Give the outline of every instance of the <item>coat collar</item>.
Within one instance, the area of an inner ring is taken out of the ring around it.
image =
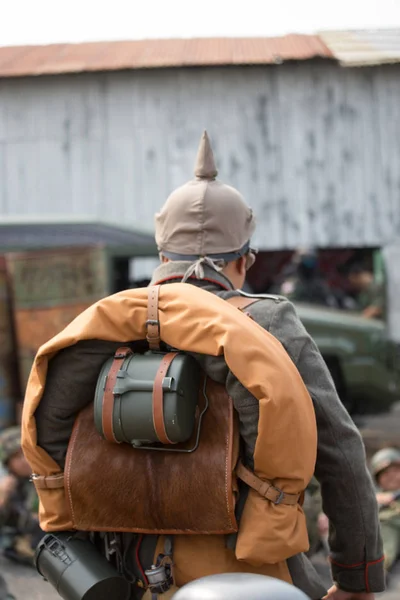
[[[154,271],[150,285],[154,285],[166,283],[180,282],[191,263],[184,261],[171,261],[166,263],[161,263]],[[219,290],[231,291],[235,289],[229,279],[222,273],[216,271],[207,265],[204,265],[204,269],[205,277],[201,281],[193,276],[188,281],[188,283],[210,290]]]

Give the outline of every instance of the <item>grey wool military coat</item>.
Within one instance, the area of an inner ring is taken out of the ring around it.
[[[332,576],[342,590],[357,592],[379,592],[385,589],[384,578],[383,555],[377,507],[373,483],[367,467],[363,442],[355,425],[340,401],[330,374],[318,349],[300,321],[292,303],[281,297],[271,296],[260,300],[246,309],[253,319],[281,342],[296,366],[311,396],[316,414],[318,433],[317,461],[315,475],[321,485],[323,508],[331,523],[330,538]],[[239,416],[241,436],[245,443],[246,461],[251,465],[257,435],[258,419],[258,402],[239,382],[228,369],[222,357],[197,356],[210,378],[225,384]],[[308,558],[302,554],[289,558],[288,565],[294,584],[305,592],[311,599],[316,600],[325,595],[326,591]],[[204,280],[190,279],[188,284],[194,284],[225,299],[237,294],[229,280],[206,265]],[[162,263],[153,274],[152,284],[179,282],[188,268],[188,262],[177,262]]]

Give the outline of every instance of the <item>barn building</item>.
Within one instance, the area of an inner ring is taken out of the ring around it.
[[[239,188],[258,216],[258,228],[254,242],[262,251],[282,253],[303,245],[314,245],[325,252],[357,248],[370,249],[382,246],[398,234],[400,220],[400,31],[331,32],[315,36],[291,35],[279,38],[162,40],[71,44],[0,48],[0,219],[18,220],[26,215],[102,219],[152,232],[154,215],[172,189],[190,179],[200,134],[205,127],[212,138],[221,179]]]

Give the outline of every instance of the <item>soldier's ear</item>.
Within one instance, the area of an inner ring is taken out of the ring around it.
[[[246,275],[246,257],[244,256],[237,259],[236,263],[237,271],[239,275],[244,276]]]

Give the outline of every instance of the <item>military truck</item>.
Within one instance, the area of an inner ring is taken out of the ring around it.
[[[375,269],[377,278],[385,277],[388,311],[387,320],[367,319],[353,312],[296,303],[298,313],[306,329],[315,341],[329,368],[342,401],[352,415],[377,413],[387,411],[393,402],[400,400],[400,273],[397,266],[400,262],[400,242],[386,247],[379,255],[380,260],[375,262],[380,266]]]
[[[332,375],[340,397],[343,403],[352,415],[387,411],[391,404],[400,398],[399,346],[387,336],[387,323],[377,319],[366,319],[354,313],[308,305],[296,304],[297,311],[305,327],[316,343]]]

